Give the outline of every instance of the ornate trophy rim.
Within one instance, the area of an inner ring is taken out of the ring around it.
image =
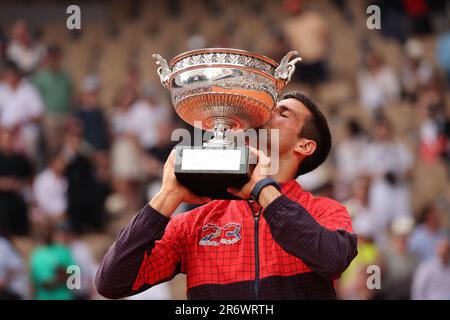
[[[200,49],[190,50],[176,56],[170,61],[169,66],[172,67],[179,61],[187,57],[194,55],[212,53],[233,53],[246,56],[252,57],[263,61],[270,64],[271,66],[275,68],[279,66],[279,63],[268,57],[267,56],[251,52],[246,50],[233,48],[204,48]]]
[[[276,102],[277,97],[282,88],[290,81],[295,68],[295,64],[301,60],[296,51],[291,51],[286,54],[279,63],[266,56],[245,50],[232,48],[202,48],[182,53],[174,57],[169,63],[157,53],[153,55],[159,66],[157,71],[163,86],[170,91],[173,105],[179,116],[186,122],[196,127],[195,121],[200,121],[201,128],[209,131],[214,130],[215,134],[222,135],[222,139],[229,130],[244,129],[261,125],[268,117]]]

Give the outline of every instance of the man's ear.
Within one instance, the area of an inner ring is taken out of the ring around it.
[[[300,155],[304,157],[312,155],[316,149],[317,145],[315,141],[304,138],[299,138],[295,147],[294,151]]]

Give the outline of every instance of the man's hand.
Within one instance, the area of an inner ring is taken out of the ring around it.
[[[163,172],[162,185],[160,190],[152,199],[149,203],[150,206],[165,216],[170,217],[179,205],[179,204],[183,202],[195,204],[203,204],[211,201],[211,199],[207,197],[203,197],[196,195],[177,181],[174,171],[174,164],[175,150],[173,150],[169,156],[164,166]]]
[[[250,180],[239,190],[232,188],[228,188],[227,191],[232,194],[243,199],[247,199],[251,198],[251,192],[257,182],[263,179],[268,177],[269,169],[271,165],[271,159],[261,151],[249,146],[250,153],[250,157],[256,158],[257,163],[253,170],[251,174]]]

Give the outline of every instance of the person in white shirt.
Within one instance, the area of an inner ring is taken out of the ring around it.
[[[417,94],[420,88],[428,84],[432,80],[433,74],[433,67],[431,63],[424,58],[424,49],[422,43],[417,39],[412,38],[407,41],[404,48],[404,57],[401,72],[402,87],[406,95],[412,98],[417,97]]]
[[[160,126],[162,123],[166,124],[171,121],[171,110],[168,105],[164,104],[157,89],[154,84],[146,84],[141,91],[141,97],[133,106],[135,122],[134,130],[139,137],[140,144],[147,150],[148,150],[157,145],[160,139]]]
[[[125,199],[128,209],[139,207],[139,189],[145,176],[142,165],[142,159],[144,152],[140,142],[139,136],[135,128],[141,127],[142,121],[139,117],[142,109],[136,109],[136,94],[134,90],[124,87],[119,93],[117,98],[115,110],[113,112],[111,120],[111,124],[113,136],[113,141],[111,149],[111,168],[115,190]]]
[[[113,115],[112,123],[114,134],[119,135],[132,135],[136,137],[139,144],[145,149],[149,149],[155,146],[159,140],[158,129],[158,124],[164,121],[169,122],[170,113],[169,108],[165,105],[160,103],[157,90],[153,85],[145,85],[142,91],[140,100],[134,97],[127,103],[123,103],[120,108]],[[131,92],[128,93],[124,92],[125,100],[127,94],[131,96]]]
[[[21,71],[27,74],[34,72],[45,56],[45,46],[34,40],[31,35],[28,26],[25,21],[17,21],[12,28],[12,38],[7,48],[6,53],[7,57],[18,65]]]
[[[4,84],[0,88],[0,127],[10,129],[19,129],[19,141],[21,149],[33,160],[36,156],[38,139],[39,135],[39,125],[44,109],[44,104],[37,90],[26,80],[22,76],[20,71],[13,61],[7,61],[4,66],[3,71],[3,78]]]
[[[133,126],[139,127],[134,121],[135,121],[140,112],[137,112],[135,107],[136,95],[134,91],[124,87],[118,94],[115,110],[113,112],[111,120],[112,133],[114,138],[111,152],[112,162],[112,173],[117,178],[127,180],[140,180],[142,173],[140,162],[140,158],[142,151],[138,136]]]
[[[358,89],[362,106],[372,115],[376,115],[383,108],[390,103],[398,99],[400,95],[400,83],[394,70],[390,66],[386,65],[378,54],[373,51],[371,51],[366,54],[365,61],[365,66],[358,72],[357,79]]]
[[[65,217],[68,203],[67,192],[68,184],[63,174],[66,166],[66,161],[61,152],[57,152],[49,159],[49,166],[40,173],[36,178],[33,184],[33,198],[38,214],[37,220],[49,218],[53,220],[61,220]]]
[[[0,300],[5,299],[26,299],[30,297],[29,286],[29,282],[25,262],[23,258],[8,237],[0,231]]]
[[[447,236],[447,238],[440,241],[437,245],[436,249],[437,257],[426,261],[419,265],[415,273],[412,286],[412,291],[411,296],[413,300],[450,300],[450,242]]]
[[[338,199],[347,200],[351,195],[351,190],[352,186],[358,178],[365,174],[363,165],[361,162],[361,156],[365,154],[365,148],[367,147],[368,141],[367,137],[361,126],[355,119],[351,119],[346,123],[347,137],[342,143],[336,145],[336,163],[337,173],[336,196]]]
[[[360,162],[365,166],[364,171],[371,177],[371,182],[369,192],[369,210],[374,216],[378,230],[384,230],[398,216],[411,216],[409,188],[408,178],[410,174],[413,163],[413,158],[411,154],[404,144],[394,139],[391,126],[387,119],[380,119],[375,123],[374,132],[374,139],[367,147],[364,156]]]

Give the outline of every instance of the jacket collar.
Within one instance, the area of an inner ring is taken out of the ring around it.
[[[283,183],[280,183],[280,188],[281,186],[282,193],[293,198],[297,199],[304,191],[304,190],[296,179],[293,179]]]

